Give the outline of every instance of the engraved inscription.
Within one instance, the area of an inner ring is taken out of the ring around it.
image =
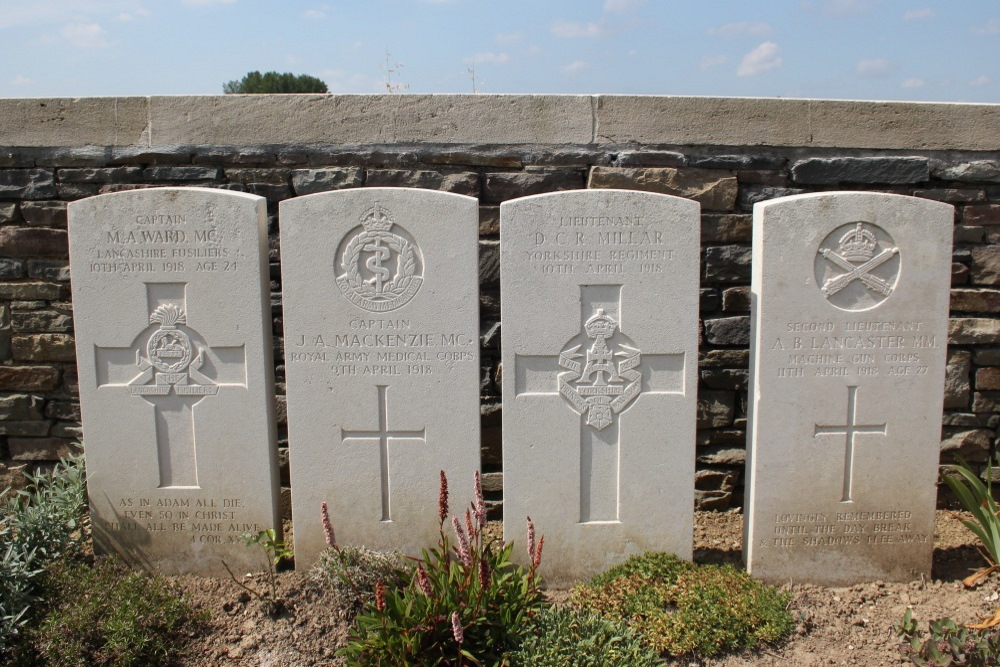
[[[771,529],[771,537],[758,539],[758,546],[767,548],[800,547],[857,547],[884,544],[904,544],[927,543],[933,536],[915,531],[912,520],[912,512],[907,510],[879,510],[874,511],[816,512],[791,512],[776,514]]]
[[[186,285],[182,283],[146,283],[147,299],[150,310],[149,323],[159,327],[140,332],[130,347],[122,348],[95,346],[98,387],[126,387],[131,395],[140,397],[154,406],[160,482],[160,488],[198,488],[194,419],[194,407],[207,396],[215,396],[223,386],[246,386],[245,347],[209,347],[195,330],[186,326]],[[127,381],[130,355],[133,362],[131,374],[137,366],[140,371]],[[211,370],[216,380],[205,373]]]
[[[113,520],[100,520],[99,528],[106,532],[133,533],[143,532],[154,533],[160,532],[189,533],[191,544],[240,544],[245,533],[254,534],[268,527],[245,519],[246,502],[241,498],[181,498],[119,497],[115,503]]]
[[[343,294],[355,305],[372,312],[385,312],[397,309],[410,301],[419,289],[422,282],[423,262],[418,246],[405,230],[394,222],[393,213],[377,202],[360,216],[361,225],[352,229],[341,241],[335,262],[341,271],[337,272],[336,281]]]
[[[874,224],[859,221],[840,226],[831,232],[820,245],[815,263],[816,284],[830,303],[843,310],[856,311],[865,310],[875,307],[891,295],[899,276],[900,262],[899,251],[889,234]]]
[[[859,391],[859,386],[848,386],[848,391],[846,423],[841,425],[815,425],[814,437],[825,435],[843,435],[845,439],[845,448],[842,497],[840,502],[845,503],[853,502],[852,494],[856,436],[866,434],[872,434],[887,435],[886,423],[876,424],[857,424],[857,395]]]

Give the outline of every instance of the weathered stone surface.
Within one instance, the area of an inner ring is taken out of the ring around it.
[[[497,148],[483,144],[466,148],[455,149],[451,148],[435,149],[430,153],[422,156],[419,161],[426,164],[441,165],[476,166],[517,169],[523,166],[522,160],[519,156],[507,153],[504,147]]]
[[[949,344],[966,345],[994,344],[1000,342],[1000,319],[978,318],[954,317],[949,320],[948,335]]]
[[[0,224],[8,224],[19,220],[19,205],[15,202],[0,202]]]
[[[243,546],[240,534],[281,528],[276,450],[270,327],[265,327],[268,298],[265,257],[266,201],[256,196],[201,188],[155,188],[108,194],[68,205],[80,397],[87,438],[88,486],[96,549],[121,555],[127,562],[172,574],[188,572],[226,576],[223,560],[237,573],[267,568],[266,555]],[[89,270],[94,258],[123,246],[114,238],[144,237],[143,250],[160,252],[163,259],[151,261],[139,272]],[[76,436],[77,425],[62,421],[53,426],[53,435]],[[124,517],[122,507],[138,509],[141,501],[149,502],[150,516]],[[31,339],[51,340],[66,334],[32,334]],[[66,393],[72,395],[71,376],[67,372]],[[170,259],[181,250],[184,264]]]
[[[951,269],[951,285],[964,285],[969,283],[969,269],[967,265],[959,262],[953,262]]]
[[[984,424],[982,419],[974,413],[960,412],[945,412],[942,418],[942,426],[948,426],[961,427],[966,428],[983,426]]]
[[[43,418],[44,399],[40,396],[31,394],[10,394],[8,395],[0,395],[0,420],[6,421],[15,420],[39,420]]]
[[[438,527],[436,507],[440,470],[447,471],[454,508],[466,507],[472,495],[473,474],[480,462],[479,331],[475,250],[478,236],[478,203],[474,198],[422,189],[361,188],[296,198],[280,204],[285,368],[297,567],[308,571],[327,545],[317,513],[321,502],[328,502],[340,543],[399,550],[413,556],[436,542]]]
[[[68,244],[66,232],[58,229],[14,227],[0,227],[0,247],[5,255],[16,257],[65,257],[68,253]]]
[[[697,429],[718,428],[727,426],[732,423],[735,412],[735,397],[732,391],[717,391],[703,390],[699,392],[697,407]]]
[[[749,312],[751,304],[751,299],[749,286],[741,286],[724,289],[722,293],[722,310],[727,313],[738,312]]]
[[[20,204],[20,211],[27,224],[34,227],[47,227],[66,228],[66,202],[60,201],[25,201]]]
[[[722,444],[720,445],[713,445],[701,446],[697,448],[697,463],[705,465],[743,466],[746,462],[746,452],[744,448],[731,445]]]
[[[246,184],[256,183],[258,184],[287,185],[289,181],[291,170],[283,168],[225,168],[224,175],[230,182]]]
[[[28,260],[27,265],[28,277],[36,280],[65,282],[70,280],[70,272],[68,260]]]
[[[48,437],[9,437],[7,441],[11,457],[15,461],[55,461],[72,453],[74,448],[73,441],[64,438]]]
[[[975,392],[973,396],[973,403],[972,408],[973,412],[978,414],[1000,412],[1000,392]]]
[[[479,232],[480,236],[495,236],[499,235],[500,225],[499,206],[481,206],[479,210]]]
[[[424,170],[406,170],[370,169],[366,171],[365,185],[369,187],[395,187],[418,188],[437,190],[470,196],[479,196],[479,175],[474,172],[463,172],[453,173]]]
[[[929,160],[925,157],[875,157],[818,157],[801,159],[791,165],[792,180],[801,184],[829,184],[846,183],[885,184],[909,184],[927,181],[930,177]]]
[[[976,370],[975,383],[977,391],[996,391],[1000,390],[1000,367],[987,367]]]
[[[942,180],[948,180],[972,182],[989,182],[1000,183],[1000,161],[994,160],[973,160],[955,165],[944,166],[933,170],[933,175]]]
[[[698,292],[699,207],[694,201],[643,192],[593,189],[523,198],[501,205],[503,324],[503,430],[505,539],[520,539],[527,514],[546,538],[546,581],[564,583],[587,578],[645,549],[666,550],[690,559],[692,546]],[[631,216],[633,224],[620,235],[609,234],[605,216]],[[606,258],[593,255],[613,252],[621,254],[613,273],[597,274]],[[639,237],[646,239],[642,248],[658,253],[651,259],[625,255]],[[527,560],[523,550],[515,556],[520,563]],[[670,303],[670,308],[649,307],[656,303]],[[560,223],[574,221],[571,229]]]
[[[356,168],[332,168],[328,169],[297,169],[292,171],[292,184],[296,195],[305,195],[340,189],[361,186],[363,179],[363,170]]]
[[[687,162],[686,156],[681,153],[669,151],[643,150],[641,151],[623,151],[618,153],[610,163],[614,167],[683,167]]]
[[[1000,312],[1000,289],[978,288],[951,288],[950,308],[952,312]]]
[[[11,327],[18,332],[29,332],[64,333],[72,331],[73,325],[72,315],[53,309],[22,312],[14,312],[11,317]]]
[[[49,435],[51,424],[48,420],[33,420],[31,421],[0,421],[0,435],[15,436],[36,436],[36,437]]]
[[[982,227],[972,227],[965,225],[956,225],[954,231],[954,242],[956,245],[969,244],[979,244],[983,242],[986,236],[985,232],[986,228]]]
[[[710,287],[701,287],[699,297],[699,310],[702,312],[713,312],[719,309],[721,302],[721,295],[718,289]]]
[[[731,505],[732,495],[732,491],[708,490],[695,490],[695,509],[698,511],[720,511],[728,509]]]
[[[712,349],[701,354],[699,361],[699,367],[705,367],[747,368],[749,363],[749,350],[723,349]]]
[[[704,319],[706,341],[714,345],[748,345],[750,341],[750,316],[734,316],[720,318]]]
[[[973,350],[973,363],[979,366],[1000,366],[1000,348],[994,347],[980,347]]]
[[[970,267],[970,279],[973,284],[988,285],[995,285],[1000,284],[1000,245],[992,245],[971,248],[972,263]]]
[[[708,368],[700,371],[700,377],[702,385],[709,389],[723,389],[736,391],[737,390],[741,391],[746,389],[749,375],[748,369],[726,368]]]
[[[986,198],[984,190],[980,189],[962,188],[937,188],[933,189],[918,189],[913,191],[913,196],[925,198],[951,203],[964,203],[985,201]]]
[[[964,350],[955,350],[949,352],[946,370],[945,381],[944,408],[968,408],[970,400],[970,394],[971,352]]]
[[[78,440],[82,439],[82,427],[78,424],[67,422],[56,422],[51,424],[48,434],[55,437],[63,437]]]
[[[963,430],[949,435],[941,441],[940,448],[942,460],[947,461],[954,461],[959,458],[973,462],[982,462],[987,459],[993,438],[992,431],[984,429],[975,429],[973,430]]]
[[[718,155],[708,155],[692,156],[688,158],[688,166],[715,169],[744,170],[776,170],[783,169],[786,165],[788,159],[781,157],[773,157],[757,154],[722,154]]]
[[[751,239],[751,216],[747,214],[712,214],[704,213],[702,217],[701,232],[703,244],[720,244],[749,243]]]
[[[479,242],[479,255],[478,270],[479,282],[482,289],[498,289],[500,286],[500,241],[483,240]]]
[[[11,258],[0,257],[0,280],[21,278],[25,272],[25,264],[24,260]]]
[[[63,183],[116,183],[134,181],[142,178],[142,169],[138,167],[109,167],[105,168],[59,168],[56,172],[58,180]]]
[[[1000,204],[987,204],[983,205],[972,205],[964,207],[962,219],[965,224],[982,226],[985,225],[996,225],[1000,224]]]
[[[221,178],[222,170],[214,167],[182,166],[154,166],[143,169],[143,179],[149,181],[207,181]]]
[[[29,200],[53,198],[56,194],[54,175],[54,170],[48,169],[32,168],[34,169],[0,169],[0,198],[13,199],[24,199]]]
[[[695,487],[699,490],[710,490],[731,491],[735,489],[738,479],[738,475],[734,472],[722,470],[709,470],[698,470],[695,475]]]
[[[26,282],[6,282],[0,283],[0,299],[17,300],[50,300],[64,298],[68,293],[67,286],[57,283],[34,281]]]
[[[717,211],[729,211],[735,207],[738,185],[736,177],[730,172],[692,168],[681,169],[671,168],[631,168],[593,167],[590,171],[588,188],[605,188],[630,189],[686,197],[699,202],[704,210]]]
[[[59,369],[53,367],[36,365],[28,366],[14,366],[0,365],[0,391],[48,391],[56,389],[59,385],[60,377]]]
[[[806,195],[760,204],[754,209],[753,340],[751,344],[754,385],[748,416],[748,455],[744,557],[751,574],[768,582],[805,582],[836,586],[879,580],[907,580],[930,575],[946,358],[945,331],[948,314],[948,273],[952,258],[953,206],[925,199],[867,192],[832,192]],[[878,540],[887,510],[906,513],[894,534],[906,542]],[[849,534],[837,513],[860,512]]]
[[[15,361],[51,362],[69,362],[75,360],[74,336],[58,333],[41,333],[43,334],[12,335],[12,345],[13,357]]]
[[[776,198],[795,195],[805,193],[807,190],[801,189],[769,186],[763,185],[748,185],[740,188],[739,195],[739,208],[745,211],[749,211],[753,208],[754,204]]]
[[[111,184],[105,185],[81,183],[58,183],[56,187],[56,195],[63,200],[71,201],[92,196],[111,188],[125,188],[129,186],[133,188],[139,187],[139,184]],[[154,187],[146,185],[142,187]]]
[[[63,400],[50,400],[45,404],[44,417],[51,419],[74,421],[80,421],[80,410],[78,402],[67,401]]]
[[[584,185],[584,173],[577,169],[547,169],[545,170],[526,170],[522,172],[489,172],[485,174],[482,187],[482,204],[497,204],[513,198],[556,191],[582,189]]]
[[[737,283],[749,281],[751,264],[751,249],[746,246],[729,245],[727,246],[708,246],[704,252],[703,281],[717,283]]]

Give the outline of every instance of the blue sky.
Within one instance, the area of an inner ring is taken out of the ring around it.
[[[410,92],[427,93],[581,93],[750,96],[981,102],[1000,103],[1000,3],[996,0],[699,0],[274,0],[0,0],[0,97],[92,96],[221,93],[221,85],[252,70],[306,73],[322,78],[334,93]]]

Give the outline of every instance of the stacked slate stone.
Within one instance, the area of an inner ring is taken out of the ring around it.
[[[592,144],[486,146],[384,143],[377,145],[221,145],[132,147],[4,148],[0,162],[0,477],[27,463],[56,460],[80,436],[72,310],[70,301],[65,203],[97,194],[154,186],[201,186],[258,194],[268,200],[271,292],[280,452],[286,447],[280,254],[277,215],[278,202],[298,195],[365,186],[423,187],[479,198],[479,274],[481,293],[481,396],[483,488],[495,502],[501,495],[499,204],[516,197],[584,188],[625,188],[687,197],[701,203],[702,255],[696,503],[704,509],[723,509],[741,503],[745,457],[749,330],[750,214],[753,203],[784,195],[833,190],[873,190],[941,200],[956,206],[949,351],[942,448],[945,461],[958,454],[973,462],[984,463],[1000,425],[1000,320],[993,316],[1000,304],[1000,162],[991,154],[939,150],[905,154],[886,150]],[[281,478],[287,493],[288,471],[284,465]]]

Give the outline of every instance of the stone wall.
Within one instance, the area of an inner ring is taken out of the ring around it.
[[[132,188],[185,185],[244,191],[267,197],[280,447],[286,451],[278,201],[328,190],[371,186],[422,187],[473,196],[480,199],[482,463],[492,500],[501,499],[499,203],[520,196],[582,188],[627,188],[690,197],[702,205],[702,265],[697,496],[701,508],[720,509],[741,504],[747,404],[751,214],[753,203],[782,195],[833,190],[875,190],[945,201],[956,206],[948,375],[942,427],[943,459],[958,455],[982,464],[996,445],[1000,413],[1000,106],[779,100],[581,96],[314,96],[307,95],[51,100],[0,100],[0,489],[19,468],[54,460],[81,437],[67,256],[66,201]]]

